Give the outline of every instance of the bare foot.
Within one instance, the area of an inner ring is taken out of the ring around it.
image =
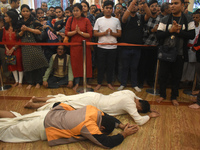
[[[16,82],[17,83],[13,84],[13,87],[15,87],[20,83]]]
[[[94,91],[97,91],[101,88],[101,84],[98,84],[94,89]]]
[[[32,99],[28,101],[24,106],[24,108],[31,108],[33,101],[32,103]]]
[[[188,107],[194,109],[199,109],[200,107],[198,104],[191,104],[193,105],[189,105]]]
[[[40,88],[40,84],[38,82],[35,87],[35,88],[39,89]]]
[[[87,84],[86,87],[88,88],[92,88],[92,86]]]
[[[197,102],[197,97],[196,96],[192,96],[194,97],[190,98],[190,101],[195,102]]]
[[[17,87],[20,88],[22,88],[22,83],[19,83]]]
[[[195,95],[199,94],[199,91],[192,91],[192,95]]]
[[[25,88],[28,90],[30,90],[32,87],[32,85],[30,84]]]
[[[155,100],[159,103],[163,101],[165,99],[163,97],[159,97],[159,98]]]
[[[80,84],[76,84],[73,88],[74,91],[76,92],[79,85]]]
[[[179,104],[177,100],[172,100],[172,104],[175,106],[179,106]]]
[[[37,98],[35,96],[31,96],[33,97],[29,100],[32,100],[32,102],[37,102]]]
[[[110,84],[107,85],[108,87],[109,88],[112,90],[115,90],[113,86]]]

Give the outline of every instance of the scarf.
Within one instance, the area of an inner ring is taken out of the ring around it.
[[[63,59],[64,59],[63,67],[63,71],[65,74],[66,68],[67,57],[65,53],[63,55],[59,55],[57,54],[54,60],[53,65],[53,72],[56,71],[57,71],[58,67],[58,58]]]

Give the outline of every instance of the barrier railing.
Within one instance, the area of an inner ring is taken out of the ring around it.
[[[31,43],[15,42],[12,43],[8,42],[0,42],[0,45],[12,45],[10,44],[15,45],[25,45],[42,46],[58,46],[62,45],[67,46],[83,46],[83,85],[84,89],[83,87],[83,92],[85,92],[87,91],[86,87],[87,83],[86,74],[86,46],[97,45],[110,45],[125,46],[142,47],[153,47],[156,45],[147,45],[137,44],[121,43],[102,43],[86,42],[84,39],[82,43],[75,42],[77,43],[71,43],[73,42],[69,43]],[[157,93],[156,91],[157,77],[159,65],[159,62],[157,65],[156,74],[156,78],[155,80],[153,92],[152,91],[147,89],[147,92],[155,95]],[[3,85],[3,81],[1,81],[2,83]],[[82,93],[82,90],[78,90],[81,91]]]
[[[86,66],[85,67],[84,65],[86,65],[85,61],[86,61],[86,46],[99,45],[110,45],[125,46],[142,47],[153,47],[156,45],[146,45],[138,44],[120,43],[102,43],[86,42],[85,40],[81,43],[48,43],[28,43],[16,42],[12,43],[8,42],[0,42],[0,45],[4,45],[4,44],[8,45],[12,44],[13,45],[25,45],[42,46],[57,46],[61,45],[68,46],[83,46],[83,57],[84,57],[83,61],[84,61],[83,63],[84,76],[83,81],[84,90],[82,91],[86,92]],[[158,77],[159,65],[159,60],[157,60],[156,73],[154,87],[153,89],[147,89],[146,91],[151,94],[156,95],[158,95],[158,90],[156,90]],[[11,87],[9,86],[7,86],[7,87],[3,85],[2,73],[3,71],[0,72],[0,76],[1,86],[0,91],[6,89]],[[195,48],[194,46],[194,50],[196,50],[196,51],[200,49],[200,46],[196,46]],[[195,88],[195,82],[194,80],[192,90],[196,89]],[[85,46],[85,51],[84,49]],[[186,92],[185,94],[187,94]],[[196,81],[196,78],[195,79]]]

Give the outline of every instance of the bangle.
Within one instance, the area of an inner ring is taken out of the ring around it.
[[[13,48],[16,52],[16,47],[14,47]]]
[[[127,12],[131,13],[129,9],[127,9]]]
[[[83,35],[83,32],[80,33]]]

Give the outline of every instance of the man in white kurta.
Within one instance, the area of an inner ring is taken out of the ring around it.
[[[49,103],[39,108],[38,110],[42,110],[51,109],[54,103],[57,102],[63,102],[77,109],[87,105],[91,105],[96,107],[102,111],[112,116],[124,114],[128,113],[134,120],[138,125],[142,125],[146,123],[150,118],[150,115],[141,116],[138,112],[137,108],[136,107],[135,99],[142,99],[138,97],[132,91],[128,90],[124,90],[122,91],[118,91],[108,95],[104,95],[99,93],[93,92],[89,92],[81,94],[74,95],[68,96],[62,94],[54,95],[49,96],[51,97],[55,97],[48,100],[46,101]]]

